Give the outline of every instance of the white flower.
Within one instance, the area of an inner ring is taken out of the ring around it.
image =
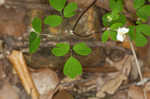
[[[28,32],[35,32],[35,30],[31,27],[29,27]]]
[[[121,41],[122,43],[124,40],[126,35],[125,34],[129,32],[129,29],[124,27],[120,28],[118,28],[117,31],[117,40]]]

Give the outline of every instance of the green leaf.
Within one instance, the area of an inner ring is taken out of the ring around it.
[[[32,26],[35,31],[39,33],[42,31],[42,23],[40,18],[36,17],[32,20]]]
[[[40,45],[40,38],[38,34],[34,32],[31,32],[29,38],[29,52],[31,53],[35,53],[39,47]]]
[[[77,8],[77,4],[75,3],[69,3],[64,9],[64,17],[70,17],[74,16],[76,12],[75,11]]]
[[[56,15],[52,15],[48,16],[45,18],[44,23],[50,25],[51,27],[55,27],[61,24],[62,22],[62,18],[60,16]]]
[[[137,20],[136,23],[137,25],[142,24],[142,20],[139,18],[141,20]]]
[[[131,40],[134,40],[136,35],[135,32],[135,26],[129,26],[129,30],[128,34]]]
[[[125,15],[121,14],[120,16],[119,14],[115,15],[111,13],[106,13],[108,14],[105,14],[102,18],[104,26],[110,26],[115,23],[120,23],[124,25],[126,23],[126,19]],[[112,19],[112,21],[109,21],[108,18],[109,17],[113,18]]]
[[[118,19],[119,20],[114,20],[114,22],[112,23],[119,22],[117,23],[122,23],[124,26],[126,23],[126,16],[122,14],[121,14]]]
[[[145,0],[134,0],[134,4],[133,2],[134,6],[134,8],[137,9],[141,7],[145,4]]]
[[[138,17],[139,16],[141,19],[148,20],[148,18],[150,15],[149,10],[150,12],[150,5],[145,5],[136,11],[138,12],[136,13]]]
[[[105,26],[109,26],[110,25],[112,20],[113,20],[111,16],[111,13],[106,13],[108,14],[103,15],[102,19],[104,27]]]
[[[102,42],[104,43],[108,40],[110,31],[105,31],[102,35]]]
[[[141,33],[136,33],[136,36],[135,43],[137,47],[141,47],[146,45],[148,41],[147,40]]]
[[[77,43],[77,44],[73,46],[73,49],[77,54],[85,56],[91,53],[92,52],[91,48],[90,48],[83,42],[79,43]]]
[[[109,0],[109,5],[113,12],[114,11],[118,13],[122,11],[123,9],[123,0]]]
[[[114,11],[112,11],[111,14],[113,20],[118,20],[120,16],[120,14]]]
[[[118,28],[123,26],[123,24],[121,23],[115,23],[111,25],[110,28],[111,30],[116,31]]]
[[[62,11],[63,7],[64,8],[66,1],[67,0],[49,0],[50,5],[55,9],[58,11]]]
[[[112,40],[117,40],[117,37],[116,39],[117,35],[117,32],[115,31],[110,31],[110,36]]]
[[[69,44],[67,43],[57,43],[55,48],[52,49],[52,53],[56,56],[63,56],[69,52],[70,48]]]
[[[139,24],[141,25],[137,25],[136,28],[136,32],[138,33],[142,33],[147,36],[150,36],[150,25],[146,24]]]
[[[80,63],[77,59],[72,56],[67,60],[67,61],[64,66],[63,73],[64,71],[64,75],[69,76],[71,78],[75,78],[77,76],[82,74],[82,67]]]

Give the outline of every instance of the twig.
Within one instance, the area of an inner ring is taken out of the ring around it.
[[[132,52],[135,60],[138,72],[141,80],[143,80],[143,78],[140,66],[139,62],[137,58],[135,50],[132,42],[129,37],[128,37],[131,49]]]
[[[17,51],[13,51],[8,57],[8,58],[13,65],[13,66],[17,73],[19,77],[20,78],[23,85],[28,94],[32,96],[32,99],[39,99],[40,94],[39,93],[35,86],[34,81],[33,83],[32,77],[31,77],[25,62],[24,59],[22,52]]]
[[[143,80],[143,78],[140,66],[139,62],[137,58],[135,50],[132,42],[129,37],[128,37],[131,48],[131,50],[133,54],[136,64],[137,68],[141,81]],[[143,89],[144,93],[144,99],[147,99],[147,95],[145,89]]]

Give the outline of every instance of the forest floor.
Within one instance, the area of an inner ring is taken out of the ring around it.
[[[76,16],[69,19],[64,19],[64,23],[55,28],[44,26],[42,28],[42,38],[40,47],[37,52],[31,55],[28,51],[29,47],[28,39],[31,28],[31,21],[36,15],[42,19],[47,15],[52,14],[57,12],[50,8],[48,4],[48,0],[5,0],[4,4],[0,4],[0,99],[38,99],[35,97],[40,96],[40,99],[146,99],[150,99],[150,38],[148,38],[149,42],[145,47],[135,47],[136,54],[140,65],[140,69],[142,72],[143,80],[141,80],[138,71],[135,60],[135,58],[132,53],[129,42],[125,40],[124,42],[115,42],[111,40],[104,44],[100,41],[101,37],[104,27],[102,24],[102,16],[110,10],[108,6],[109,0],[99,0],[94,6],[89,9],[81,19],[76,29],[76,32],[83,35],[90,34],[92,37],[83,38],[69,33],[73,26],[76,20],[79,15],[93,0],[70,0],[78,3],[79,9]],[[75,57],[80,61],[83,67],[83,74],[73,79],[66,77],[63,73],[63,67],[65,62],[69,56],[69,54],[62,57],[56,57],[51,53],[51,49],[59,42],[68,42],[73,45],[80,41],[85,43],[92,49],[92,53],[87,56],[81,56],[71,53]],[[135,11],[132,6],[133,0],[126,0],[125,5],[125,9],[124,14],[129,18],[128,23],[135,22]]]

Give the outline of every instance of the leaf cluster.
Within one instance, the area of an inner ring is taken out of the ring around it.
[[[73,3],[68,3],[66,6],[66,0],[49,0],[50,5],[56,10],[61,13],[63,13],[63,16],[57,15],[53,15],[55,14],[47,16],[46,16],[44,20],[44,24],[46,24],[52,27],[55,27],[61,24],[63,20],[63,17],[68,18],[74,16],[76,13],[77,8],[77,4],[72,2]],[[40,45],[40,34],[42,31],[42,20],[40,18],[36,17],[32,20],[32,26],[33,30],[30,34],[29,39],[29,51],[30,53],[34,53],[36,52]]]
[[[80,63],[75,57],[71,56],[69,58],[64,65],[64,67],[63,71],[65,75],[70,77],[71,78],[75,78],[77,76],[82,74],[82,65]],[[56,47],[52,49],[52,53],[56,56],[63,56],[67,54],[70,50],[70,45],[67,43],[59,43],[55,45],[57,46]],[[92,52],[92,51],[85,43],[81,42],[76,44],[75,44],[72,49],[75,53],[79,55],[86,56]]]
[[[122,15],[123,5],[123,0],[109,0],[109,6],[111,10],[111,12],[107,13],[102,17],[103,23],[104,26],[109,28],[103,32],[105,33],[102,34],[102,42],[103,42],[105,43],[109,38],[113,40],[116,40],[117,33],[117,29],[120,27],[124,26],[126,23],[126,17],[123,13]]]
[[[136,15],[138,16],[137,25],[129,27],[131,28],[131,29],[129,33],[131,40],[133,40],[135,42],[136,46],[140,46],[138,47],[146,45],[148,41],[147,40],[147,36],[150,36],[150,25],[146,24],[144,24],[148,19],[150,16],[150,12],[149,14],[150,9],[150,5],[146,5],[145,2],[146,4],[146,0],[134,0],[134,7],[136,10]]]
[[[50,5],[62,15],[64,16],[56,15],[52,15],[46,16],[44,20],[44,24],[46,24],[52,27],[55,27],[61,24],[63,20],[63,18],[69,18],[75,15],[77,8],[77,4],[75,3],[70,3],[66,4],[66,0],[49,0]],[[42,31],[42,22],[40,18],[36,17],[32,20],[32,26],[33,30],[30,34],[29,39],[29,52],[31,53],[35,53],[40,45],[40,34]],[[69,58],[64,65],[64,67],[63,71],[65,75],[71,77],[69,78],[73,78],[81,74],[82,74],[82,66],[78,60],[75,57],[71,56]],[[56,56],[63,56],[67,54],[70,50],[70,45],[67,43],[57,43],[56,46],[50,51]],[[75,44],[72,49],[75,53],[80,55],[85,56],[91,53],[92,51],[85,43],[81,42],[76,44]]]
[[[128,33],[128,35],[131,39],[132,40],[136,43],[134,44],[139,47],[142,46],[146,45],[148,41],[147,40],[147,36],[150,36],[150,25],[146,24],[142,24],[147,21],[150,16],[150,12],[149,14],[150,9],[150,5],[145,5],[146,0],[134,0],[133,4],[135,9],[136,9],[136,14],[138,17],[138,19],[136,23],[138,24],[131,26],[127,27],[131,30]],[[102,19],[103,20],[103,24],[106,28],[107,27],[109,28],[103,32],[105,33],[102,34],[102,42],[106,42],[109,38],[113,40],[116,40],[117,30],[119,27],[123,27],[126,23],[126,17],[123,13],[122,15],[123,5],[123,0],[110,0],[109,4],[110,8],[112,11],[108,13],[105,14]]]

